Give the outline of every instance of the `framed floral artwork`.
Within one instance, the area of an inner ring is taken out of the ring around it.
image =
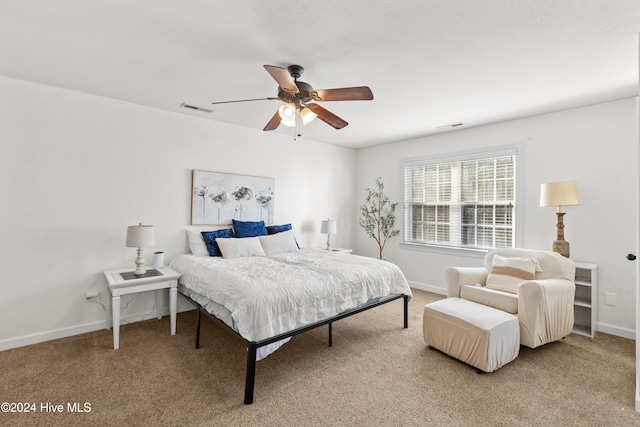
[[[269,178],[196,170],[192,170],[192,192],[191,225],[227,225],[232,223],[232,219],[244,221],[258,221],[262,220],[267,224],[273,224],[274,202],[274,194],[275,178]]]

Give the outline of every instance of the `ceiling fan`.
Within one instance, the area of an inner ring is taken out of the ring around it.
[[[278,96],[274,97],[229,101],[215,102],[211,104],[221,104],[265,100],[279,100],[285,103],[278,110],[263,129],[265,131],[275,130],[281,124],[292,127],[296,127],[296,114],[305,126],[316,118],[318,118],[336,129],[341,129],[348,125],[346,121],[314,102],[361,100],[373,100],[373,95],[369,87],[365,86],[342,88],[314,90],[310,84],[297,80],[305,70],[301,65],[291,65],[286,68],[270,65],[263,65],[266,70],[278,84]]]

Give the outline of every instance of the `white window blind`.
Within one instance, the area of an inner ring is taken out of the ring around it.
[[[457,158],[453,160],[422,160],[407,162],[404,167],[404,241],[408,243],[483,249],[514,246],[515,176],[515,149],[512,153],[486,156],[471,155],[467,158]]]

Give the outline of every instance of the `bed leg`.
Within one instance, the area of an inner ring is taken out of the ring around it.
[[[405,329],[408,328],[408,310],[409,296],[405,295],[403,296],[404,302],[404,327]]]
[[[328,346],[331,347],[332,347],[332,322],[331,322],[329,323],[328,324],[328,338],[329,338],[328,342]]]
[[[247,364],[246,368],[245,391],[244,404],[253,404],[254,385],[256,365],[257,342],[250,342],[247,349]]]
[[[200,331],[201,323],[202,311],[198,307],[197,320],[196,337],[196,341],[195,348],[199,350],[200,344]]]

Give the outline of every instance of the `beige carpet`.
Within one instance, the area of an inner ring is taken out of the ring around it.
[[[227,426],[244,425],[267,426],[416,426],[421,425],[450,426],[621,426],[640,425],[640,415],[634,411],[635,377],[635,341],[598,333],[595,340],[573,335],[559,342],[533,350],[523,348],[518,358],[494,373],[478,375],[474,369],[436,351],[427,350],[422,340],[422,312],[425,304],[442,297],[417,290],[410,304],[409,330],[402,329],[402,300],[397,301],[334,323],[334,347],[327,348],[327,327],[294,337],[291,342],[258,364],[254,405],[243,405],[246,346],[234,335],[209,319],[203,319],[201,349],[194,350],[195,311],[178,314],[178,334],[170,337],[168,317],[122,326],[120,351],[112,350],[112,334],[107,330],[17,349],[0,352],[0,402],[36,403],[37,413],[0,413],[0,426],[70,426],[162,425]],[[41,405],[49,403],[64,406],[64,413],[41,413]],[[68,413],[68,403],[90,404],[90,412]]]

